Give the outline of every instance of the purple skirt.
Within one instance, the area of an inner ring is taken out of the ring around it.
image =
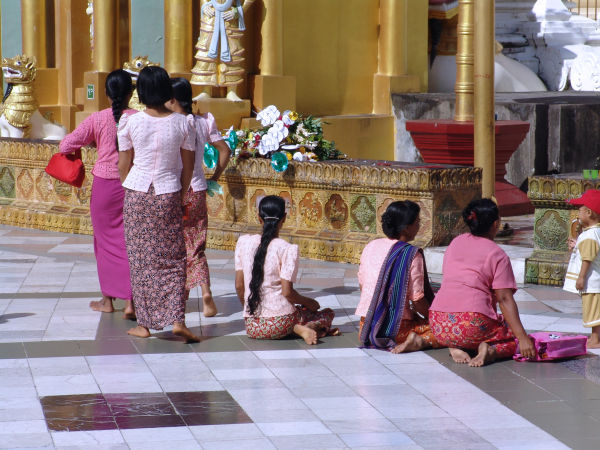
[[[119,179],[106,179],[95,176],[93,180],[90,208],[91,219],[94,232],[94,250],[97,263],[97,268],[101,290],[103,295],[122,299],[131,300],[132,295],[128,257],[125,244],[123,221],[124,190]]]

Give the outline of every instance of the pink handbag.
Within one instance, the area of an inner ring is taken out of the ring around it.
[[[518,361],[546,361],[558,359],[570,358],[587,354],[587,337],[580,335],[567,335],[557,332],[536,332],[528,335],[533,341],[536,351],[536,359],[528,359],[523,357],[519,352],[519,347],[512,359]]]

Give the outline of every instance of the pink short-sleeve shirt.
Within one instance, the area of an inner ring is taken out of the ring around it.
[[[218,130],[214,116],[210,113],[194,116],[196,133],[195,150],[195,163],[193,175],[190,186],[194,192],[202,191],[207,189],[207,183],[205,177],[203,161],[204,157],[204,147],[207,142],[212,144],[223,139],[222,135]]]
[[[382,266],[392,246],[398,242],[397,240],[385,238],[381,238],[369,242],[362,251],[358,275],[358,279],[361,286],[361,294],[359,303],[354,315],[365,317],[371,302]],[[409,278],[407,296],[407,300],[418,301],[424,297],[424,265],[422,253],[418,251],[411,264]],[[413,320],[413,314],[411,310],[405,307],[402,319]]]
[[[192,115],[187,116],[173,112],[167,116],[159,117],[151,116],[143,111],[132,116],[122,115],[117,134],[120,151],[134,150],[133,165],[123,184],[124,188],[144,192],[148,192],[150,185],[154,185],[156,195],[176,192],[181,190],[181,178],[182,165],[180,149],[195,151],[195,139],[194,120]]]
[[[293,314],[297,309],[282,295],[281,278],[292,283],[296,281],[299,260],[298,245],[290,244],[283,239],[275,238],[270,243],[267,250],[264,266],[264,277],[261,289],[261,302],[257,316],[263,317],[273,317]],[[234,258],[236,271],[243,271],[245,288],[244,301],[244,317],[250,316],[247,306],[247,301],[250,294],[250,284],[255,253],[260,243],[261,235],[241,235],[237,241]]]
[[[497,302],[493,291],[499,289],[517,289],[516,283],[509,257],[496,243],[489,239],[467,233],[456,237],[450,244],[444,256],[442,272],[443,276],[441,287],[435,297],[430,309],[435,311],[448,312],[475,312],[483,314],[498,321]]]

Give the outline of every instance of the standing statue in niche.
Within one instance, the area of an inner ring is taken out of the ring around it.
[[[244,59],[243,55],[244,51],[241,41],[245,29],[244,12],[255,0],[201,0],[201,21],[199,38],[196,47],[197,51],[195,55],[196,63],[192,71],[191,84],[205,86],[204,91],[194,99],[210,98],[211,87],[227,87],[227,99],[234,101],[241,101],[236,91],[238,85],[242,82],[245,71],[243,64]]]

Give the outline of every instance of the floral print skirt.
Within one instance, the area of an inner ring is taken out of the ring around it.
[[[183,215],[180,192],[156,195],[152,185],[147,193],[126,189],[123,214],[126,245],[130,267],[133,298],[138,324],[151,329],[160,330],[169,325],[184,322],[185,314],[186,251],[183,234],[182,219]]]
[[[498,358],[509,358],[513,356],[516,350],[516,344],[515,337],[504,321],[501,315],[499,322],[481,313],[467,312],[452,313],[437,311],[430,311],[429,321],[433,332],[439,343],[443,346],[468,350],[476,350],[480,343],[485,342],[494,347]]]
[[[334,311],[328,308],[314,312],[296,305],[296,311],[289,315],[270,317],[246,317],[245,320],[246,329],[248,337],[255,339],[281,339],[293,333],[293,329],[296,324],[307,325],[326,331],[330,330],[333,319],[335,315]]]
[[[209,270],[205,254],[208,219],[206,197],[206,190],[195,192],[190,189],[186,195],[185,204],[187,205],[188,217],[184,219],[183,225],[183,229],[187,253],[187,274],[186,289],[190,290],[196,286],[210,284]]]
[[[427,320],[418,318],[414,320],[406,319],[401,320],[400,328],[396,336],[395,341],[398,344],[403,343],[411,332],[414,332],[422,338],[433,348],[437,348],[441,347],[434,335]],[[365,320],[364,316],[360,318],[359,329],[359,335],[360,337]]]

